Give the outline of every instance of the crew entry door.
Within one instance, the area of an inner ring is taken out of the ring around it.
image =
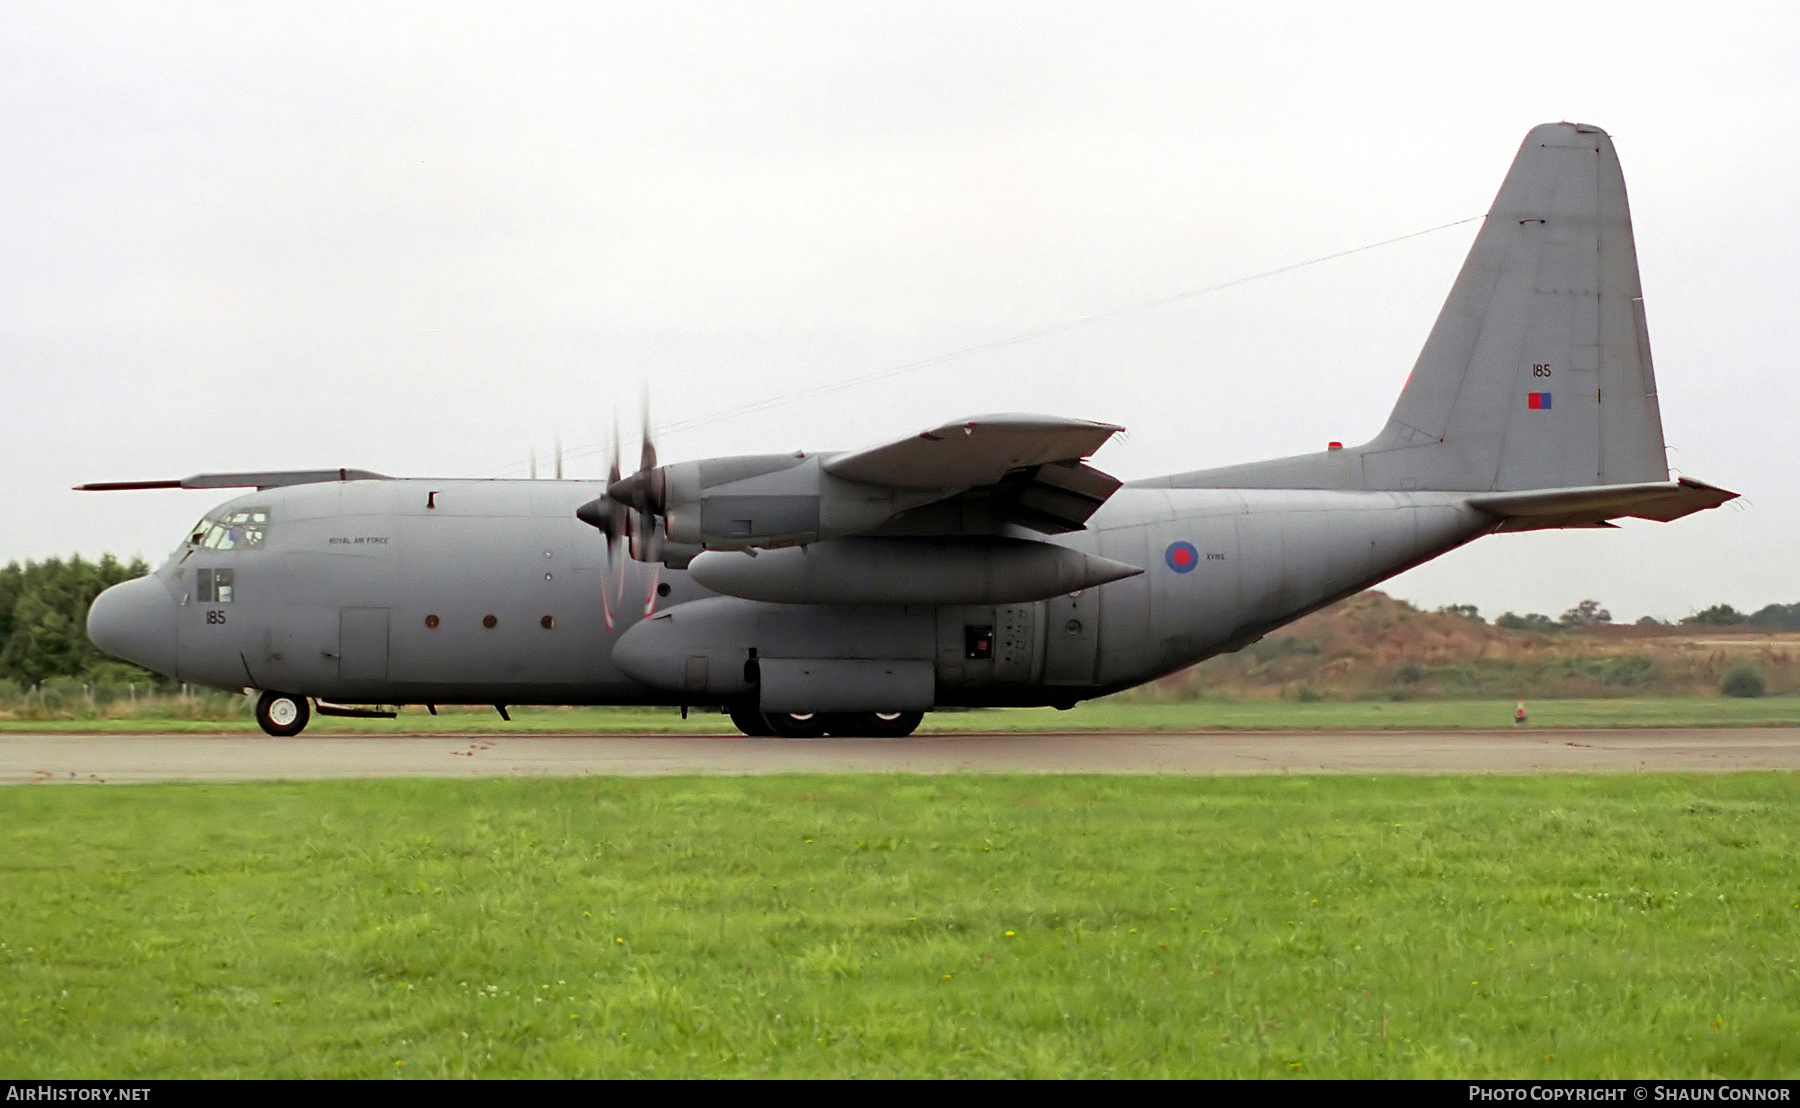
[[[343,608],[340,613],[340,641],[339,672],[340,680],[347,684],[368,684],[385,683],[388,675],[389,610],[385,608]]]

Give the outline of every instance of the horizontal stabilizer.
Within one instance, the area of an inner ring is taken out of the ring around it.
[[[1503,519],[1500,531],[1511,531],[1598,526],[1614,518],[1627,517],[1666,522],[1734,500],[1739,494],[1684,477],[1669,481],[1481,494],[1468,498],[1469,505]]]
[[[305,470],[201,474],[178,480],[111,482],[94,482],[75,487],[75,491],[135,491],[153,489],[174,489],[267,488],[339,481],[376,480],[392,480],[388,476],[358,469]]]

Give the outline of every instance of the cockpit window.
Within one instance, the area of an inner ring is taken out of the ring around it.
[[[269,511],[267,507],[250,507],[230,510],[216,519],[204,519],[195,527],[190,540],[191,545],[204,549],[224,551],[261,548],[267,536]]]
[[[217,569],[201,568],[196,570],[196,590],[197,598],[200,603],[232,603],[234,592],[234,571],[230,569]]]

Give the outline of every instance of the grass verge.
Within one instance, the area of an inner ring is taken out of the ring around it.
[[[1770,774],[1521,778],[818,777],[345,782],[6,790],[0,818],[0,988],[10,1034],[0,1039],[0,1071],[15,1077],[863,1076],[1793,1077],[1800,1073],[1799,775]]]

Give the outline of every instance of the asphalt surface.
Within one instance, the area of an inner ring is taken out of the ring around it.
[[[901,740],[839,739],[794,740],[699,736],[303,736],[292,740],[240,735],[0,734],[0,784],[282,780],[400,776],[455,777],[883,772],[920,774],[970,772],[1166,774],[1199,775],[1298,773],[1529,774],[1533,773],[1800,770],[1800,728],[1597,730],[1012,734],[924,734]]]

